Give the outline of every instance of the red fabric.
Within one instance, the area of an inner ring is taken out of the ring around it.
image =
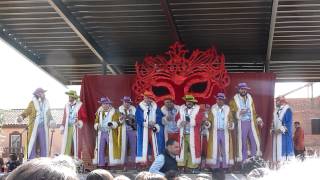
[[[195,138],[194,136],[195,146],[195,154],[196,158],[200,158],[201,156],[201,134],[200,130],[201,130],[202,121],[204,118],[205,110],[202,108],[201,107],[197,115],[195,121],[196,119],[196,124],[194,128],[194,134]]]
[[[207,157],[207,152],[208,144],[208,140],[206,136],[203,136],[202,138],[202,142],[201,147],[202,145],[201,149],[202,147],[202,155],[203,157]]]
[[[108,96],[113,102],[113,106],[117,107],[121,105],[121,99],[125,96],[131,96],[131,86],[133,82],[135,75],[119,75],[115,76],[111,75],[107,76],[99,75],[92,75],[90,76],[85,76],[82,80],[80,98],[83,104],[88,116],[87,120],[84,120],[84,125],[80,132],[80,136],[78,137],[82,139],[82,146],[80,150],[84,153],[89,153],[90,157],[93,158],[94,152],[95,143],[95,139],[97,134],[94,128],[95,114],[99,106],[98,101],[102,96]]]
[[[135,75],[105,75],[107,76],[99,75],[93,75],[91,76],[86,76],[83,78],[81,90],[81,99],[85,106],[88,116],[88,121],[84,121],[84,126],[81,131],[80,135],[83,136],[83,141],[85,149],[82,149],[93,157],[95,141],[94,140],[96,135],[93,127],[95,115],[94,115],[98,107],[98,99],[102,96],[108,96],[113,102],[115,107],[118,107],[121,103],[121,98],[126,95],[128,96],[133,95],[131,89],[134,81]],[[273,116],[275,75],[271,73],[229,73],[231,80],[229,87],[227,87],[225,91],[228,101],[233,97],[236,92],[236,87],[238,83],[245,82],[249,85],[251,89],[249,92],[253,97],[255,104],[257,113],[264,121],[264,126],[261,131],[262,138],[261,147],[265,158],[270,159],[271,157],[271,140],[269,132]],[[199,100],[200,104],[215,104],[215,96],[218,90],[214,89],[213,91],[212,98],[205,101],[200,99]],[[183,91],[178,91],[182,93],[176,95],[176,100],[180,98],[179,104],[184,103],[181,99]],[[158,105],[162,105],[161,101]]]
[[[179,133],[168,133],[168,139],[174,140],[178,142],[179,142]]]

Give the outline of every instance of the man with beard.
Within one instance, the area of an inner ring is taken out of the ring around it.
[[[107,148],[108,156],[108,166],[112,166],[121,164],[121,154],[120,145],[118,140],[122,141],[120,136],[119,138],[118,127],[120,123],[118,123],[119,119],[119,114],[112,105],[112,101],[107,97],[101,97],[99,102],[101,105],[96,112],[96,116],[95,120],[94,129],[98,131],[97,133],[96,146],[94,163],[98,163],[98,167],[102,168],[105,167],[106,162],[105,153]]]
[[[240,162],[248,158],[248,153],[247,148],[249,144],[250,146],[251,157],[256,155],[261,156],[262,154],[260,148],[260,136],[258,127],[263,125],[262,119],[257,116],[253,99],[251,95],[247,91],[251,89],[248,87],[247,83],[239,83],[237,88],[238,92],[233,98],[230,102],[230,109],[235,121],[235,124],[237,124],[237,161]]]
[[[164,116],[162,119],[162,122],[164,126],[164,131],[165,141],[169,140],[167,139],[172,139],[178,141],[179,137],[179,129],[177,126],[177,121],[179,118],[179,106],[174,104],[173,99],[171,96],[167,96],[164,101],[164,105],[162,106],[161,110]]]
[[[200,108],[200,106],[196,104],[198,102],[193,95],[185,95],[183,98],[186,103],[180,107],[180,118],[177,123],[177,125],[180,129],[180,133],[179,142],[181,150],[179,155],[177,159],[179,166],[183,166],[187,168],[193,172],[191,173],[197,173],[197,169],[200,163],[201,159],[201,147],[200,130],[202,121],[204,118],[204,109]]]
[[[234,163],[233,156],[233,146],[230,129],[231,131],[234,126],[232,121],[232,117],[229,106],[225,104],[226,97],[224,93],[218,93],[216,97],[216,104],[212,106],[210,110],[208,126],[209,130],[209,136],[207,162],[213,169],[220,168],[220,163],[222,159],[222,168],[226,169],[227,168]]]
[[[142,94],[143,100],[137,105],[135,116],[137,124],[137,148],[136,163],[140,163],[144,165],[148,164],[148,160],[152,160],[156,158],[160,154],[164,152],[164,148],[163,125],[161,121],[163,116],[160,109],[154,100],[155,98],[154,94],[150,91],[146,91]],[[148,157],[149,154],[149,159]]]
[[[129,96],[125,96],[120,100],[124,103],[119,107],[120,116],[120,120],[119,121],[122,125],[121,129],[121,133],[120,133],[122,137],[121,147],[122,155],[121,160],[123,164],[125,159],[126,159],[126,166],[129,167],[134,167],[135,163],[136,151],[136,130],[137,128],[135,120],[135,116],[136,108],[132,105],[132,101],[130,97]],[[126,155],[129,153],[127,153],[128,149],[130,153],[130,156]]]
[[[294,156],[292,134],[293,136],[292,127],[292,111],[290,107],[287,103],[284,97],[279,97],[277,98],[276,99],[276,108],[274,112],[274,117],[271,129],[273,134],[273,161],[276,163],[283,161],[292,159]]]
[[[79,97],[76,92],[77,91],[71,90],[65,93],[69,96],[69,101],[65,106],[63,119],[62,123],[60,127],[61,134],[63,135],[61,150],[61,154],[63,154],[71,156],[73,151],[74,158],[76,159],[80,158],[79,141],[78,136],[79,132],[78,134],[79,129],[81,129],[83,125],[83,121],[81,120],[85,120],[88,118],[87,117],[84,106],[83,106],[81,100],[80,102]]]
[[[149,172],[164,175],[168,172],[172,171],[177,172],[178,170],[176,158],[177,155],[179,155],[179,150],[180,150],[178,142],[172,139],[168,139],[166,143],[166,148],[164,152],[158,156],[157,157],[151,166],[149,170]]]
[[[28,160],[36,158],[36,147],[39,146],[40,148],[40,157],[49,157],[49,128],[56,128],[56,123],[53,119],[51,114],[50,107],[49,103],[45,96],[45,90],[41,88],[37,88],[33,93],[34,97],[28,106],[18,118],[17,120],[20,124],[24,118],[29,117],[29,121],[27,126],[28,128],[27,141],[27,145],[26,154]]]

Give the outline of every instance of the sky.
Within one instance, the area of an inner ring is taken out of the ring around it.
[[[75,90],[80,94],[80,86],[65,86],[52,77],[46,72],[33,63],[21,53],[13,48],[3,40],[0,37],[0,109],[22,109],[26,108],[32,97],[32,93],[36,88],[41,87],[47,90],[46,96],[49,100],[51,108],[63,108],[68,99],[67,95],[64,93],[70,89]],[[276,83],[275,88],[275,97],[307,84],[302,82],[298,82],[296,83]],[[286,96],[288,98],[304,98],[311,97],[311,88],[305,88]],[[314,96],[320,96],[320,83],[314,83]]]

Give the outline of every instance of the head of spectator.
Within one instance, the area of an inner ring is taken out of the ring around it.
[[[21,165],[10,174],[8,176],[5,180],[26,180],[24,179],[33,180],[56,180],[60,179],[73,180],[78,180],[78,179],[75,166],[71,158],[66,156],[59,156],[61,157],[53,158],[42,158],[34,159]]]
[[[6,180],[6,179],[9,174],[3,174],[0,176],[0,180]]]
[[[4,165],[4,161],[3,158],[0,158],[0,166],[2,167]]]
[[[177,177],[173,180],[190,180],[192,179],[184,175],[181,175]]]
[[[196,180],[211,180],[212,179],[210,175],[209,174],[201,173],[196,176]]]
[[[144,171],[140,172],[136,177],[135,180],[165,180],[167,179],[163,176],[159,174],[147,172],[148,171]]]
[[[165,178],[166,176],[167,180],[173,180],[180,175],[179,171],[174,170],[170,170],[165,173]]]
[[[225,180],[225,173],[223,169],[214,169],[212,172],[212,179],[215,180]]]
[[[24,154],[23,153],[19,153],[18,160],[20,163],[21,165],[23,162]]]
[[[114,180],[130,180],[130,178],[124,175],[120,175],[116,177],[115,176]]]
[[[300,122],[299,121],[295,121],[294,124],[295,129],[296,128],[300,127]]]
[[[21,164],[19,163],[21,162],[17,161],[17,155],[15,153],[11,153],[9,156],[9,160],[6,164],[8,171],[9,172],[11,172],[15,169]]]
[[[11,153],[9,156],[9,161],[16,161],[17,159],[17,155],[15,153]]]
[[[166,143],[166,149],[170,155],[175,156],[180,154],[180,150],[179,143],[176,141],[172,139],[168,139]]]
[[[87,180],[112,180],[114,179],[112,175],[109,171],[102,169],[98,169],[91,171],[88,175],[86,179]]]

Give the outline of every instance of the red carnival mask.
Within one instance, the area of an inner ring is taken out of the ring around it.
[[[156,98],[156,102],[161,102],[169,95],[174,98],[176,103],[180,104],[183,102],[182,97],[186,94],[191,94],[197,98],[200,103],[204,103],[211,102],[217,92],[224,92],[225,87],[229,86],[230,78],[228,75],[224,65],[225,59],[223,54],[218,54],[215,48],[211,48],[205,51],[195,50],[188,56],[189,51],[185,49],[183,44],[177,42],[170,46],[169,50],[165,54],[167,55],[148,56],[144,58],[144,62],[141,64],[136,63],[136,78],[133,87],[133,91],[136,102],[142,100],[141,94],[147,90],[152,92]]]

